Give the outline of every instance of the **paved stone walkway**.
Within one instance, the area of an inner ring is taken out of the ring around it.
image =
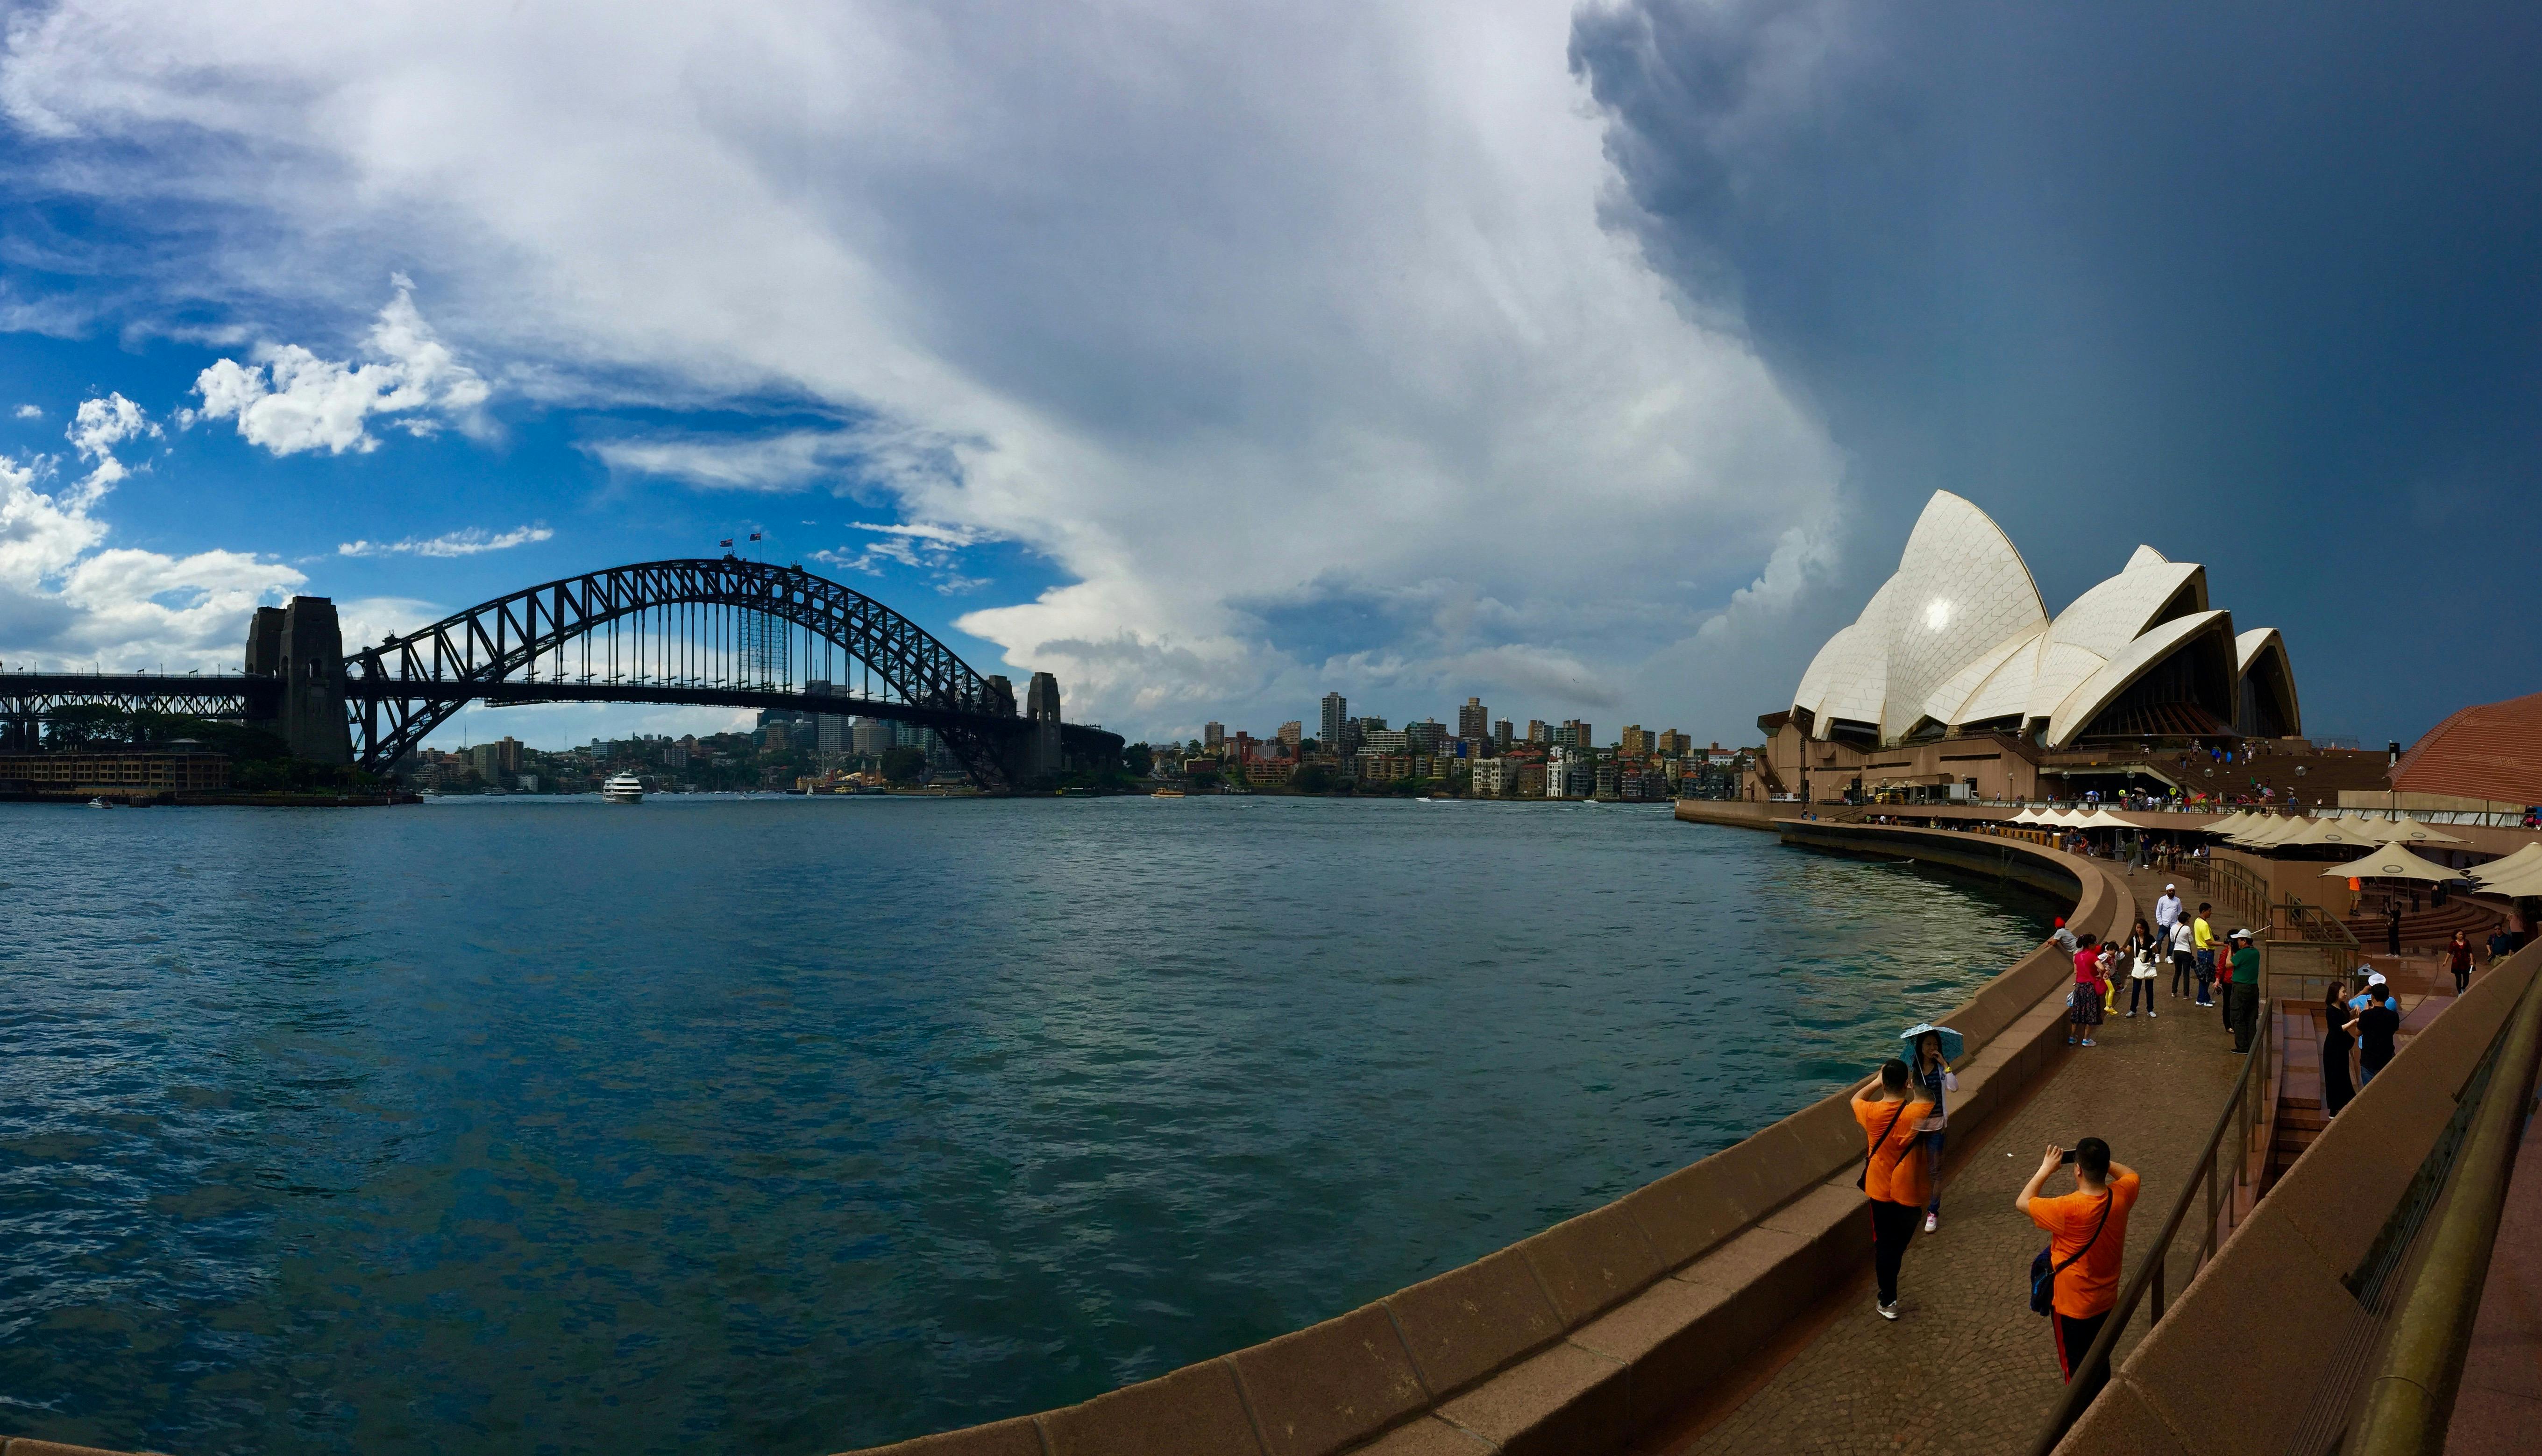
[[[2125,1260],[2131,1275],[2191,1174],[2241,1066],[2216,1012],[2163,995],[2157,1018],[2113,1016],[2092,1049],[2073,1051],[2023,1102],[1977,1134],[1945,1176],[1940,1232],[1916,1235],[1906,1254],[1901,1283],[1902,1321],[1876,1318],[1868,1267],[1868,1214],[1863,1274],[1821,1318],[1826,1326],[1735,1409],[1695,1429],[1661,1427],[1637,1455],[1932,1452],[1976,1456],[2026,1451],[2062,1389],[2047,1320],[2028,1312],[2027,1270],[2047,1238],[2011,1205],[2047,1144],[2099,1134],[2145,1179]],[[2194,1229],[2176,1244],[2172,1290],[2185,1285]],[[2059,1174],[2049,1189],[2070,1192],[2070,1176]]]

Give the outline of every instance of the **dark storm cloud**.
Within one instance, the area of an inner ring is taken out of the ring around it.
[[[2529,516],[2542,464],[2541,387],[2542,12],[2529,7],[1870,5],[1638,1],[1581,11],[1571,60],[1604,109],[1624,191],[1610,209],[1658,264],[1708,297],[1727,283],[1767,361],[1815,402],[1852,458],[1850,486],[1866,509],[1852,525],[1836,616],[1860,606],[1931,488],[1960,490],[1996,515],[2029,558],[2053,609],[2121,564],[2136,540],[2208,564],[2217,600],[2238,623],[2286,629],[2313,731],[2409,737],[2460,702],[2540,690]]]

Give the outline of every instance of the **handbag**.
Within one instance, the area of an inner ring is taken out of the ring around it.
[[[2052,1265],[2053,1243],[2035,1256],[2031,1271],[2031,1286],[2030,1305],[2032,1312],[2043,1316],[2053,1314],[2054,1280],[2089,1252],[2105,1227],[2110,1212],[2112,1196],[2106,1194],[2100,1218],[2091,1236],[2075,1254],[2064,1261]]]
[[[1903,1098],[1889,1122],[1880,1134],[1879,1142],[1884,1144],[1902,1117],[1907,1104]],[[1867,1176],[1869,1161],[1867,1156],[1865,1169],[1857,1176],[1856,1189],[1867,1192]]]

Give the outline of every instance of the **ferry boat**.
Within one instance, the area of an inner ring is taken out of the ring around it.
[[[1181,798],[1186,797],[1186,791],[1178,788],[1159,788],[1152,793],[1151,798]]]
[[[602,796],[606,802],[631,804],[639,803],[644,795],[640,779],[632,772],[623,771],[608,779],[602,786]]]

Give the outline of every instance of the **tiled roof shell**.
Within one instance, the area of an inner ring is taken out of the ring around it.
[[[2522,697],[2460,709],[2424,736],[2391,771],[2391,782],[2400,791],[2454,795],[2528,806],[2542,805],[2542,692]]]

